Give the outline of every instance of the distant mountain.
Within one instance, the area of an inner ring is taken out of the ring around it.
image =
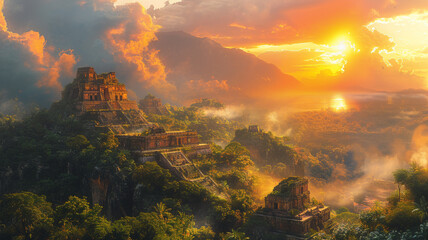
[[[168,72],[168,81],[175,84],[179,93],[182,93],[186,98],[215,97],[224,100],[230,100],[246,98],[258,98],[267,93],[291,90],[301,85],[295,78],[289,75],[282,73],[275,65],[267,63],[253,55],[245,52],[239,49],[229,49],[210,39],[206,38],[199,38],[183,32],[160,32],[156,34],[159,40],[152,42],[151,47],[158,50],[160,58],[165,65]]]

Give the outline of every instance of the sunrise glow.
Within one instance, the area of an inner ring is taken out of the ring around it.
[[[344,56],[348,53],[353,50],[355,50],[355,45],[350,39],[350,38],[349,34],[341,36],[340,36],[336,38],[331,45],[326,45],[329,47],[333,50],[336,50],[338,55],[339,54]]]
[[[357,240],[390,239],[428,240],[428,0],[101,0],[0,0],[0,239],[119,239],[207,239],[353,239]]]
[[[331,99],[330,108],[334,111],[338,112],[345,111],[348,109],[346,102],[344,98],[340,96],[335,96],[335,97]]]

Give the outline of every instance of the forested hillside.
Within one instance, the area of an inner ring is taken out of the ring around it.
[[[348,173],[346,180],[357,178],[359,173],[352,150],[343,145],[308,145],[304,148],[295,145],[301,141],[290,137],[280,137],[261,129],[254,132],[245,127],[245,117],[228,120],[224,117],[207,115],[205,109],[224,109],[221,103],[207,99],[196,102],[189,107],[179,107],[167,105],[168,113],[164,115],[148,114],[147,119],[169,130],[196,130],[203,141],[211,144],[212,154],[192,158],[195,165],[218,183],[224,196],[217,196],[197,183],[180,180],[168,170],[161,167],[155,162],[138,163],[127,150],[120,150],[118,141],[113,133],[93,128],[89,122],[65,113],[63,109],[54,107],[49,110],[36,110],[22,119],[17,119],[12,116],[2,116],[0,121],[1,155],[0,167],[1,181],[0,218],[2,239],[246,239],[276,239],[267,225],[255,213],[264,206],[264,198],[283,177],[299,174],[309,176],[313,183],[328,183],[337,180],[334,172],[338,165],[346,165]],[[428,227],[427,222],[428,174],[426,169],[414,164],[411,168],[398,170],[390,175],[394,177],[399,190],[389,197],[387,202],[375,204],[370,208],[360,212],[335,205],[331,219],[322,231],[315,229],[309,234],[315,239],[385,239],[389,238],[416,239],[425,239]],[[311,202],[315,205],[321,200],[313,198]]]

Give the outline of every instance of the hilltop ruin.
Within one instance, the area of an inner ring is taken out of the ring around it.
[[[175,131],[169,132],[146,120],[136,101],[128,100],[128,92],[124,84],[119,82],[114,72],[99,74],[91,67],[82,67],[77,70],[76,79],[64,89],[62,101],[72,108],[73,113],[80,118],[92,123],[92,126],[114,132],[119,141],[120,148],[130,151],[137,163],[142,164],[148,161],[155,161],[161,166],[169,170],[180,179],[201,184],[213,192],[217,192],[221,195],[217,185],[210,177],[203,174],[193,163],[189,158],[199,155],[211,154],[211,150],[208,144],[200,143],[197,132],[187,131]],[[146,108],[159,114],[164,114],[167,110],[161,104],[160,100],[153,97],[147,97],[142,102]],[[103,202],[102,196],[106,194],[107,189],[99,189],[94,186],[93,196],[94,203]]]
[[[308,188],[308,179],[301,177],[288,177],[280,182],[269,195],[265,197],[265,208],[257,212],[257,215],[262,217],[267,221],[274,231],[284,235],[285,239],[305,239],[305,236],[311,229],[318,230],[323,228],[323,223],[330,219],[330,208],[321,204],[311,206],[310,201],[310,192]]]
[[[120,83],[116,77],[115,72],[97,74],[93,67],[82,67],[77,70],[76,79],[63,91],[63,101],[72,106],[74,113],[82,118],[92,121],[96,127],[102,127],[107,128],[116,133],[126,133],[146,129],[152,126],[144,117],[136,102],[128,99],[128,92],[124,84]]]

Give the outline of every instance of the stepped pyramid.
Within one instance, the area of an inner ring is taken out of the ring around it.
[[[95,124],[95,127],[99,127],[108,129],[114,132],[119,141],[121,148],[131,152],[139,164],[149,161],[157,161],[159,165],[169,170],[180,179],[197,183],[218,194],[222,195],[217,184],[210,177],[203,174],[188,158],[211,153],[209,145],[199,143],[198,132],[190,131],[174,131],[168,132],[147,121],[135,101],[128,100],[128,93],[124,84],[120,83],[113,72],[97,74],[92,67],[78,68],[76,76],[72,84],[68,85],[64,91],[62,101],[73,107],[73,111],[78,116]],[[149,98],[154,102],[153,106],[163,110],[160,100]],[[166,114],[168,110],[164,109],[166,111],[160,110],[156,113]],[[142,134],[144,130],[149,130],[149,134]],[[183,152],[185,148],[187,157]]]
[[[133,132],[138,130],[147,129],[151,125],[144,117],[136,102],[128,99],[128,93],[124,84],[119,82],[114,72],[99,74],[95,72],[94,68],[90,67],[82,67],[77,70],[76,77],[71,85],[67,86],[63,93],[63,100],[72,103],[76,112],[77,110],[77,115],[82,116],[86,119],[95,121],[97,127],[106,127],[116,133],[122,133]]]

